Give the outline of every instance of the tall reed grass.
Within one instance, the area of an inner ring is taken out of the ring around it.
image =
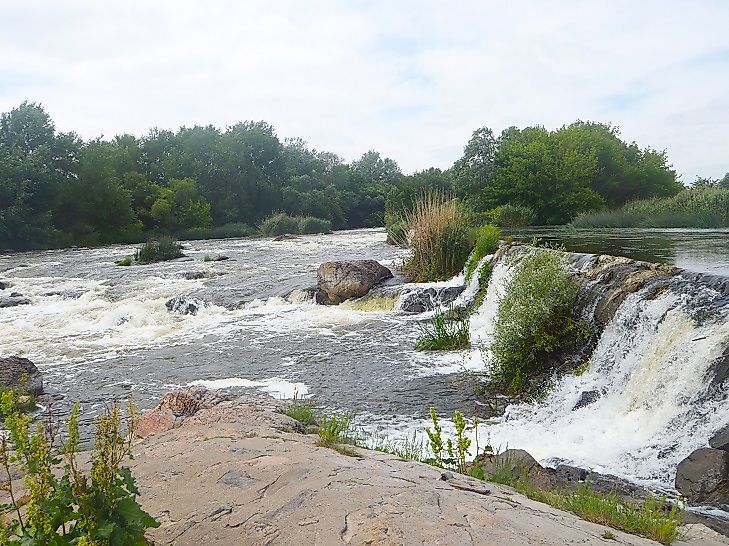
[[[578,228],[643,227],[665,228],[672,227],[701,228],[716,228],[729,227],[729,189],[717,188],[705,188],[701,189],[687,189],[671,197],[646,199],[630,203],[617,210],[581,214],[571,222],[571,226]]]
[[[424,282],[446,280],[456,275],[462,270],[470,250],[468,242],[469,215],[463,204],[449,195],[441,192],[429,192],[420,197],[415,203],[412,210],[406,212],[405,219],[410,235],[411,257],[404,263],[403,272],[409,281]]]

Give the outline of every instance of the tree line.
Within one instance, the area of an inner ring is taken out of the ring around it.
[[[264,122],[241,122],[221,130],[211,125],[187,127],[174,131],[154,129],[142,138],[127,134],[84,141],[74,133],[58,133],[51,118],[40,104],[26,102],[0,116],[0,249],[25,249],[140,241],[151,235],[166,234],[182,236],[191,229],[200,232],[222,226],[256,226],[275,211],[330,220],[334,229],[382,226],[387,212],[398,213],[424,191],[438,189],[463,199],[475,212],[484,212],[507,203],[532,208],[537,223],[560,224],[587,210],[616,207],[634,199],[675,194],[683,188],[664,153],[623,142],[614,126],[579,121],[552,132],[542,127],[509,128],[497,136],[487,127],[476,130],[456,163],[448,170],[431,168],[405,176],[395,161],[371,150],[349,164],[331,152],[314,150],[301,139],[279,139],[272,126]]]

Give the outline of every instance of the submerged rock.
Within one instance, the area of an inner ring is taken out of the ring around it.
[[[205,259],[205,261],[210,261],[214,262],[221,261],[225,261],[231,259],[227,256],[223,255],[213,255],[215,256],[210,256]]]
[[[464,290],[465,286],[460,285],[437,288],[433,287],[423,288],[416,288],[402,295],[400,302],[400,309],[405,312],[410,313],[420,313],[433,310],[439,305],[447,305],[453,302]]]
[[[23,297],[19,294],[15,293],[8,297],[0,299],[0,308],[7,308],[14,307],[22,305],[27,305],[31,304],[30,299]]]
[[[600,391],[596,390],[591,390],[589,391],[583,391],[572,409],[573,411],[587,406],[597,401],[601,396]]]
[[[338,304],[348,299],[361,297],[368,293],[373,286],[386,279],[393,277],[392,272],[375,260],[352,260],[345,261],[326,262],[319,267],[317,274],[318,287],[326,296],[328,303]],[[323,298],[317,297],[318,302]]]
[[[9,286],[6,282],[0,281],[0,290],[4,290]]]
[[[200,308],[204,306],[204,302],[198,299],[185,296],[177,296],[172,298],[165,303],[166,308],[170,312],[178,313],[184,315],[196,315]]]
[[[25,358],[14,356],[9,357],[0,358],[0,389],[18,389],[27,391],[36,395],[42,394],[44,389],[42,375],[33,362]]]
[[[729,452],[723,450],[711,448],[699,448],[678,464],[675,485],[676,489],[691,502],[700,503],[710,503],[729,504]]]
[[[299,239],[300,237],[297,235],[290,234],[286,233],[288,234],[284,234],[274,237],[274,241],[278,242],[282,241]]]

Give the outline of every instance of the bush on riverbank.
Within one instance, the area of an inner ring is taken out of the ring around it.
[[[145,533],[148,528],[159,527],[159,523],[143,510],[137,500],[139,493],[130,470],[121,466],[124,459],[131,456],[131,445],[135,436],[136,408],[130,403],[126,420],[122,416],[118,406],[114,405],[95,421],[95,439],[90,472],[83,472],[78,461],[79,445],[79,405],[75,406],[68,423],[68,440],[61,450],[62,460],[52,442],[56,435],[59,424],[44,422],[34,426],[31,417],[20,412],[15,398],[6,396],[2,400],[2,412],[7,415],[4,424],[10,435],[0,437],[0,464],[8,476],[2,488],[10,495],[10,504],[0,507],[0,544],[11,546],[31,544],[147,544]],[[26,491],[21,491],[14,482],[11,467],[17,465],[24,477]]]
[[[511,394],[517,394],[526,390],[530,379],[536,375],[549,371],[550,357],[558,352],[572,347],[589,336],[589,329],[586,324],[574,316],[573,306],[578,290],[577,283],[565,272],[560,254],[547,250],[540,250],[523,258],[499,305],[494,330],[494,340],[491,346],[493,360],[491,374],[495,381]]]
[[[453,317],[453,313],[444,313],[437,310],[430,323],[424,326],[420,324],[421,330],[421,334],[416,342],[415,349],[421,351],[433,351],[437,350],[446,351],[463,349],[470,346],[470,341],[469,320],[468,315]]]
[[[134,260],[139,264],[146,264],[175,259],[184,256],[181,249],[181,245],[176,241],[168,237],[162,237],[158,239],[149,241],[135,251]]]
[[[533,225],[536,220],[536,214],[532,208],[516,204],[505,204],[485,212],[484,215],[488,221],[502,227],[523,227]]]
[[[418,282],[440,281],[448,279],[456,275],[462,270],[470,250],[467,237],[469,225],[469,213],[459,201],[439,192],[432,192],[424,195],[414,203],[413,209],[406,214],[406,222],[411,234],[410,245],[413,253],[402,268],[409,281]]]
[[[674,196],[665,198],[656,198],[632,202],[616,210],[581,214],[570,224],[577,228],[649,227],[657,228],[680,227],[692,228],[714,228],[729,227],[729,189],[717,188],[705,188],[703,189],[687,189]]]
[[[278,212],[270,216],[263,221],[260,227],[261,233],[268,236],[276,236],[288,234],[301,234],[330,233],[332,225],[331,221],[319,218],[309,216],[305,217],[299,216],[291,216],[282,212]]]
[[[465,266],[465,278],[466,282],[470,281],[473,273],[481,260],[486,256],[494,252],[498,247],[501,234],[499,228],[493,225],[489,224],[479,228],[476,234],[474,248]]]

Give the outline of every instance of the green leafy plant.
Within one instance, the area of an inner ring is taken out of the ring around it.
[[[420,351],[441,350],[459,350],[470,346],[470,341],[469,318],[467,314],[455,313],[452,307],[448,312],[436,311],[433,317],[429,323],[425,325],[418,324],[421,330],[421,334],[416,342],[415,349]]]
[[[457,410],[454,413],[453,420],[456,432],[455,447],[453,446],[453,442],[449,441],[449,454],[451,459],[455,460],[456,466],[459,472],[465,473],[466,465],[466,458],[468,454],[468,450],[471,444],[471,440],[465,435],[466,426],[466,422],[461,412]]]
[[[462,269],[468,256],[469,250],[467,235],[469,224],[469,215],[464,206],[457,200],[442,192],[431,192],[425,194],[415,202],[413,209],[406,213],[405,217],[410,236],[411,255],[403,265],[403,272],[409,281],[422,282],[446,280],[458,274]]]
[[[440,425],[435,407],[429,407],[429,412],[433,426],[432,430],[427,426],[425,430],[429,440],[429,447],[432,454],[433,458],[430,462],[436,466],[440,467],[444,466],[443,452],[445,448],[442,435],[442,429]]]
[[[353,427],[354,415],[348,412],[339,415],[335,414],[326,415],[319,417],[318,422],[319,427],[318,430],[319,439],[316,444],[317,446],[330,448],[344,455],[356,457],[359,455],[349,446],[357,443],[353,437]]]
[[[474,248],[465,266],[465,281],[469,281],[481,260],[486,256],[492,253],[497,249],[501,235],[500,231],[496,226],[488,224],[479,228],[476,238]]]
[[[510,283],[498,308],[492,346],[492,377],[513,395],[526,390],[528,379],[534,375],[548,371],[550,363],[549,357],[559,351],[572,347],[589,336],[589,326],[574,316],[573,305],[578,289],[577,283],[565,272],[560,254],[547,250],[538,250],[522,258],[517,271]]]
[[[117,261],[116,260],[115,265],[120,266],[131,266],[133,261],[131,257],[126,257]]]
[[[136,250],[134,260],[140,264],[146,264],[175,259],[184,256],[179,243],[169,237],[161,237],[158,239],[149,241]]]
[[[137,411],[130,401],[126,418],[122,417],[119,407],[115,404],[96,420],[95,438],[90,471],[84,473],[78,460],[79,444],[79,405],[75,405],[68,422],[68,440],[59,452],[54,446],[58,426],[50,420],[34,426],[31,418],[19,412],[12,397],[4,397],[2,401],[5,423],[10,436],[0,438],[0,464],[8,477],[1,487],[9,493],[10,503],[0,506],[0,543],[12,546],[39,545],[92,545],[109,546],[119,544],[146,545],[145,531],[160,525],[141,508],[137,500],[139,493],[130,470],[122,466],[122,462],[131,455],[131,444],[134,434]],[[12,468],[15,464],[24,474],[25,494],[14,484]],[[121,432],[125,423],[126,433]]]

